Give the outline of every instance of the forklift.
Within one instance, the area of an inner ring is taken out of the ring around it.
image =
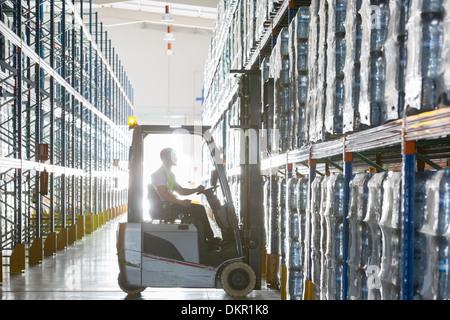
[[[261,265],[260,258],[254,259],[255,254],[248,254],[252,249],[256,249],[255,240],[248,241],[248,233],[240,230],[223,162],[215,161],[217,149],[209,131],[209,127],[195,126],[138,125],[134,117],[130,117],[128,123],[133,136],[129,154],[129,181],[127,222],[120,223],[117,232],[117,252],[119,268],[118,283],[121,289],[127,294],[139,294],[148,287],[213,288],[221,288],[232,297],[245,297],[255,289],[260,289],[261,275]],[[147,201],[144,194],[145,189],[143,176],[144,168],[144,141],[148,136],[158,134],[176,134],[181,133],[201,136],[206,144],[215,167],[206,189],[200,192],[206,199],[222,236],[222,241],[219,247],[213,250],[202,244],[200,232],[192,222],[182,216],[164,218],[153,210],[151,221],[143,221],[143,202]]]

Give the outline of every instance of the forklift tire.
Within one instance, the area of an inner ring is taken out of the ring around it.
[[[244,297],[248,295],[254,288],[256,283],[256,276],[254,270],[247,264],[243,262],[233,262],[225,266],[220,276],[220,281],[224,290],[228,294],[233,297]]]
[[[146,287],[139,287],[129,286],[125,284],[121,276],[121,273],[119,273],[118,278],[118,284],[119,286],[125,293],[133,295],[135,294],[139,294],[146,289],[144,288]]]

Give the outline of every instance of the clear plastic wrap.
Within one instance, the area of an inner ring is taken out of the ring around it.
[[[446,0],[443,3],[443,12],[446,14],[444,15],[443,28],[444,28],[443,37],[442,60],[440,74],[441,75],[439,91],[439,95],[441,98],[441,102],[446,105],[450,105],[450,72],[448,71],[450,68],[450,1]]]
[[[318,11],[319,21],[318,53],[318,59],[317,63],[314,67],[318,69],[317,78],[317,101],[315,113],[315,128],[314,135],[311,142],[317,142],[325,140],[325,109],[327,101],[327,95],[326,91],[327,81],[327,69],[328,63],[327,59],[328,15],[330,11],[328,1],[324,1],[320,6]]]
[[[381,299],[388,300],[398,299],[398,292],[400,291],[401,279],[400,277],[401,273],[401,250],[400,252],[401,244],[401,185],[402,177],[401,172],[389,172],[383,183],[383,200],[381,216],[379,224],[382,236],[382,251],[380,265],[380,271],[379,275],[382,286],[381,291]]]
[[[421,62],[422,40],[422,29],[421,16],[422,0],[415,1],[411,1],[409,8],[409,16],[406,25],[407,35],[408,33],[406,48],[407,46],[407,60],[405,80],[405,86],[407,89],[405,92],[405,104],[406,108],[420,110],[421,108],[420,102],[422,85],[421,76]]]
[[[296,143],[293,147],[300,147],[307,142],[308,133],[307,118],[307,108],[308,84],[309,73],[308,66],[308,56],[309,52],[308,43],[310,19],[310,8],[302,5],[299,9],[297,14],[293,21],[293,31],[294,35],[293,40],[293,48],[292,53],[294,63],[291,68],[292,72],[293,92],[292,97],[296,111],[296,119],[294,124],[295,128],[294,130],[296,137]]]
[[[268,254],[279,254],[279,209],[278,205],[279,201],[279,196],[278,181],[276,176],[271,176],[270,197],[270,217],[268,222],[269,226],[268,239],[268,245],[267,250]]]
[[[381,231],[379,225],[382,210],[383,196],[383,187],[382,189],[383,182],[386,177],[385,171],[380,173],[375,173],[369,181],[368,184],[368,192],[367,213],[364,219],[368,227],[368,240],[366,272],[374,281],[370,281],[370,286],[368,283],[368,300],[380,300],[381,296],[380,287],[376,284],[378,284],[380,267],[381,255]]]
[[[286,222],[287,218],[286,201],[286,179],[281,177],[278,181],[278,195],[279,193],[278,202],[278,207],[279,217],[278,221],[279,239],[280,239],[279,244],[279,248],[280,258],[281,265],[286,265],[286,253],[287,243]]]
[[[450,222],[450,170],[447,169],[439,171],[428,179],[426,183],[426,203],[423,224],[419,231],[423,235],[422,250],[424,264],[423,275],[420,282],[419,289],[420,298],[427,300],[446,300],[450,298],[449,259],[449,242],[450,234],[449,230]]]
[[[361,16],[361,45],[360,68],[360,91],[358,108],[358,112],[360,119],[360,123],[367,126],[370,126],[370,112],[369,87],[369,82],[370,50],[371,19],[371,9],[369,1],[362,1],[361,7],[359,11],[359,15]]]
[[[286,199],[287,216],[286,223],[286,235],[288,238],[288,250],[286,256],[288,279],[288,289],[287,291],[289,300],[300,300],[302,297],[303,291],[301,283],[303,279],[303,273],[297,271],[302,271],[303,259],[301,245],[302,247],[300,236],[300,218],[297,209],[299,197],[298,196],[298,187],[299,179],[295,178],[289,178],[286,185],[287,190]]]
[[[348,0],[345,24],[345,33],[346,49],[344,71],[344,89],[345,87],[343,106],[343,133],[351,132],[358,128],[359,124],[357,116],[359,101],[359,78],[361,46],[361,18],[358,12],[361,1],[359,0]]]
[[[400,90],[398,81],[399,73],[401,72],[400,59],[399,37],[401,16],[401,0],[389,0],[389,10],[390,14],[388,27],[387,38],[384,47],[386,62],[386,68],[385,93],[383,107],[382,106],[381,122],[384,123],[393,120],[399,119],[399,92]]]
[[[311,252],[311,274],[312,280],[314,284],[314,299],[319,300],[320,296],[320,281],[321,259],[321,252],[320,248],[321,236],[321,218],[320,214],[322,205],[321,206],[322,201],[321,197],[322,193],[321,190],[321,186],[323,178],[317,175],[311,185],[311,203],[310,214],[311,222],[310,237],[311,241],[309,245],[305,249]]]
[[[327,99],[326,99],[324,127],[328,135],[341,135],[343,128],[343,116],[344,106],[345,88],[344,73],[343,73],[346,57],[345,21],[347,0],[329,0],[327,40],[327,70],[326,83],[327,81],[326,91]]]
[[[319,17],[318,13],[319,11],[320,1],[312,1],[310,7],[310,16],[311,16],[309,32],[308,45],[309,50],[308,57],[309,80],[308,85],[308,102],[307,115],[306,115],[308,123],[308,138],[309,142],[316,141],[316,113],[318,102],[318,64],[320,60],[318,59],[319,51],[318,45],[320,32]]]

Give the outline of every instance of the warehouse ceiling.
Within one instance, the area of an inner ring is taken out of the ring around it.
[[[94,12],[98,12],[102,20],[106,21],[104,28],[110,28],[135,24],[143,27],[162,26],[166,26],[168,23],[160,21],[165,11],[165,6],[169,4],[170,12],[174,16],[174,20],[170,25],[177,28],[191,29],[196,31],[203,30],[212,32],[216,18],[217,12],[217,7],[219,0],[183,0],[161,1],[139,0],[130,0],[126,1],[120,0],[92,0],[92,8]]]

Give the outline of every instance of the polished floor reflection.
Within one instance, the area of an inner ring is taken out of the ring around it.
[[[119,272],[116,255],[116,236],[117,224],[126,219],[126,215],[122,215],[98,229],[64,250],[59,251],[52,257],[46,258],[37,266],[27,267],[24,273],[10,276],[8,266],[3,266],[3,282],[0,288],[0,300],[124,300],[128,299],[157,300],[226,300],[231,298],[221,289],[210,289],[148,288],[139,295],[128,295],[121,290],[117,283],[117,277]],[[246,298],[250,300],[280,300],[280,294],[278,290],[269,290],[263,284],[263,290],[255,290]]]

